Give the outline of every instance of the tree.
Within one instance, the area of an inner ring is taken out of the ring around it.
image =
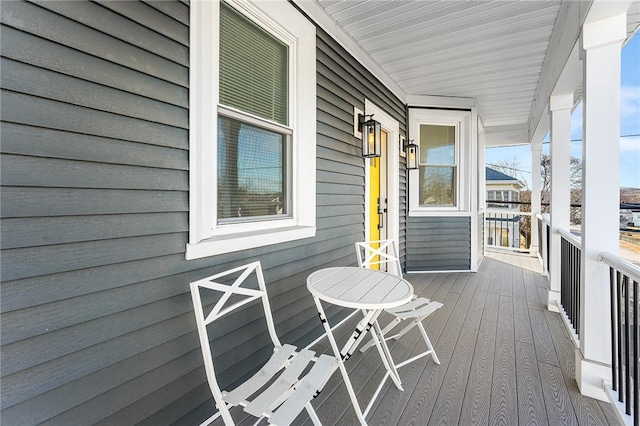
[[[570,223],[576,225],[581,225],[581,211],[582,197],[582,163],[580,159],[576,157],[571,157],[569,177],[570,181],[570,202],[572,206],[570,209]],[[491,167],[517,179],[521,181],[526,188],[520,192],[520,201],[528,204],[520,204],[520,212],[531,212],[531,192],[527,185],[527,181],[523,176],[524,171],[518,160],[515,158],[511,160],[502,160],[494,164],[490,164]],[[541,203],[542,212],[549,212],[549,208],[551,188],[551,156],[544,153],[541,157]],[[526,242],[526,247],[529,247],[531,238],[531,227],[530,220],[521,221],[520,227],[520,231]]]
[[[570,203],[574,205],[578,205],[582,203],[582,163],[580,159],[576,157],[570,157],[570,171],[569,175],[570,183]],[[544,153],[541,157],[541,202],[543,205],[542,212],[548,212],[548,205],[550,201],[551,177],[551,156]],[[502,160],[489,166],[521,181],[525,188],[521,193],[521,201],[524,201],[522,197],[529,189],[526,180],[523,175],[524,171],[519,161],[515,157],[511,160]],[[572,211],[572,223],[574,218],[577,220],[576,224],[580,224],[580,214]],[[527,201],[531,200],[530,194],[528,194]]]
[[[517,158],[512,158],[514,159],[508,160],[504,159],[492,164],[487,164],[492,168],[510,176],[514,178],[518,179],[525,189],[529,189],[527,179],[525,179],[523,173],[530,173],[527,171],[523,170],[519,161]]]
[[[570,223],[574,225],[581,225],[582,183],[582,163],[580,159],[576,157],[570,157],[569,175],[570,183],[570,197],[569,201],[571,205],[570,212]],[[541,176],[542,180],[541,191],[541,201],[543,205],[542,212],[549,212],[548,206],[550,201],[551,183],[551,159],[549,155],[545,154],[541,158]]]

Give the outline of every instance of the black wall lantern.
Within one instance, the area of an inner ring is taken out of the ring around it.
[[[406,163],[407,169],[419,169],[419,164],[418,160],[419,158],[419,145],[415,144],[413,140],[411,140],[405,145],[406,153]]]
[[[381,156],[381,124],[373,119],[373,114],[371,115],[358,115],[359,123],[362,135],[362,156],[369,158]]]

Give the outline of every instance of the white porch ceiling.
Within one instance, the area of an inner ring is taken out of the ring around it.
[[[422,95],[473,98],[480,108],[485,127],[524,128],[529,125],[533,114],[534,101],[556,23],[566,21],[558,18],[563,6],[561,0],[492,1],[414,0],[314,0],[314,7],[302,6],[324,26],[343,33],[343,41],[365,54],[364,63],[378,70],[377,74],[389,87],[406,100],[415,95]],[[633,32],[640,23],[640,2],[636,0],[629,11],[629,33]]]

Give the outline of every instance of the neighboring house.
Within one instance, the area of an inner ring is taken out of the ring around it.
[[[636,227],[640,227],[640,204],[628,203],[621,203],[620,208],[620,227],[625,228],[629,226]]]
[[[491,246],[517,248],[521,248],[520,224],[522,216],[516,213],[520,212],[520,205],[509,203],[509,201],[519,201],[519,195],[523,187],[522,183],[517,179],[490,167],[486,167],[486,206],[488,210],[485,215],[485,232],[486,244]]]
[[[229,0],[225,1],[172,1],[52,2],[0,1],[2,30],[2,141],[1,196],[2,420],[5,425],[56,424],[199,424],[215,410],[203,368],[188,283],[252,260],[261,260],[281,340],[304,346],[320,335],[322,328],[304,280],[316,269],[357,264],[353,242],[379,237],[398,240],[402,265],[407,272],[477,271],[483,252],[484,147],[504,143],[540,143],[549,128],[548,106],[565,63],[569,63],[592,2],[345,2]],[[247,309],[213,333],[212,344],[222,385],[239,382],[257,368],[271,352],[270,340],[253,326],[254,310]],[[358,124],[359,111],[381,123],[383,152],[379,159],[363,159]],[[412,140],[421,147],[418,169],[406,170],[405,142]],[[345,312],[333,309],[330,320],[343,317]]]

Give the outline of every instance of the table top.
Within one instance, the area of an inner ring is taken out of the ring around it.
[[[355,267],[331,267],[313,272],[307,279],[307,287],[312,294],[320,299],[332,304],[345,307],[360,309],[385,309],[399,306],[411,301],[413,294],[413,287],[405,279],[380,271]]]

